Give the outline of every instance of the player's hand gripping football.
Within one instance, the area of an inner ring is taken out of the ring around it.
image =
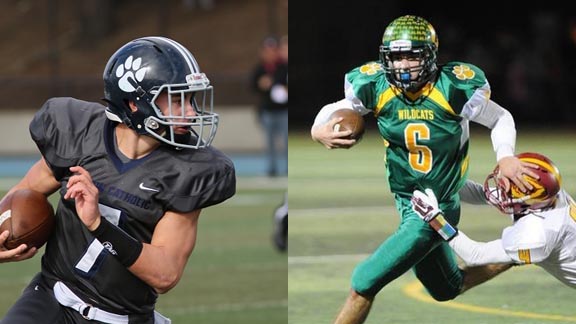
[[[70,167],[70,171],[75,174],[69,178],[67,185],[67,191],[63,199],[74,199],[77,213],[80,219],[88,228],[91,231],[95,230],[100,223],[100,217],[101,217],[98,206],[98,201],[99,193],[97,188],[94,184],[88,171],[79,166]]]
[[[25,260],[31,258],[36,254],[37,250],[35,247],[27,248],[26,244],[22,244],[16,248],[8,250],[4,247],[4,243],[9,236],[9,231],[5,231],[0,234],[0,263],[9,262],[13,262]]]
[[[417,190],[414,191],[411,200],[412,208],[420,218],[421,218],[426,222],[445,240],[450,240],[457,234],[457,230],[446,221],[440,208],[436,197],[434,193],[431,189],[427,188],[424,192]]]
[[[311,133],[312,138],[316,141],[320,143],[329,149],[340,148],[348,149],[355,145],[358,142],[354,139],[347,138],[352,134],[352,130],[335,130],[335,125],[343,120],[343,117],[337,117],[331,119],[323,125],[319,125],[312,128]]]

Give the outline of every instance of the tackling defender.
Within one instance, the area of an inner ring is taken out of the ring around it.
[[[201,210],[230,198],[235,192],[235,171],[232,160],[210,145],[216,133],[219,116],[213,112],[212,86],[193,56],[185,47],[171,39],[160,37],[145,37],[126,43],[111,56],[103,73],[106,106],[70,98],[55,98],[48,100],[30,122],[30,133],[43,156],[11,190],[29,188],[49,195],[59,190],[61,197],[56,213],[55,231],[47,243],[41,269],[3,319],[2,324],[132,323],[147,324],[171,323],[168,319],[154,311],[158,294],[166,293],[178,283],[195,245]],[[33,256],[36,250],[19,248],[0,252],[3,261],[19,261]],[[0,242],[7,237],[3,232]]]
[[[512,265],[534,264],[541,267],[569,287],[576,288],[576,239],[576,202],[565,190],[561,189],[561,176],[555,164],[545,156],[534,153],[518,154],[519,159],[538,165],[539,179],[527,178],[535,188],[528,194],[523,194],[513,187],[509,188],[499,181],[498,167],[487,177],[484,186],[468,180],[460,194],[462,201],[473,204],[491,204],[513,219],[513,224],[505,228],[500,239],[487,242],[478,242],[471,239],[461,231],[448,243],[468,267],[480,267],[475,270],[478,274],[484,269],[484,276],[470,281],[462,290],[466,290],[495,276],[499,271],[493,272],[495,264],[501,264],[500,270]],[[435,195],[431,190],[425,193],[415,192],[413,202],[417,210],[441,212],[435,201]],[[481,267],[488,266],[493,268]]]
[[[414,16],[403,16],[392,21],[385,30],[380,48],[380,61],[365,63],[345,75],[344,99],[324,106],[318,113],[311,130],[311,137],[328,148],[348,148],[356,144],[356,140],[346,138],[352,131],[334,131],[334,125],[339,122],[339,118],[328,118],[334,111],[343,108],[354,109],[364,115],[370,113],[376,117],[379,131],[386,144],[386,164],[389,184],[402,219],[399,228],[378,247],[369,258],[359,264],[354,270],[350,294],[336,319],[336,323],[364,323],[374,299],[382,288],[411,268],[432,296],[438,300],[449,300],[458,295],[464,279],[450,248],[411,208],[410,199],[415,189],[434,188],[448,221],[457,225],[460,215],[459,190],[464,183],[468,172],[469,120],[478,123],[492,130],[491,137],[498,164],[503,174],[524,191],[532,189],[531,185],[523,178],[522,173],[533,174],[527,164],[514,157],[516,131],[513,118],[509,112],[490,99],[490,87],[482,71],[471,63],[451,62],[441,66],[437,66],[438,40],[434,27],[423,18]]]

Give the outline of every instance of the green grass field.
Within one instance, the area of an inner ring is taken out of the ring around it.
[[[394,207],[387,183],[383,161],[384,151],[381,141],[371,129],[363,142],[349,150],[328,150],[310,140],[307,134],[290,134],[289,163],[290,242],[288,279],[289,323],[306,324],[331,323],[348,294],[351,273],[355,265],[375,249],[397,226],[399,217]],[[432,300],[409,271],[383,289],[377,297],[367,323],[490,324],[576,323],[576,315],[573,304],[576,291],[560,283],[537,266],[532,265],[514,268],[489,282],[473,289],[451,302],[439,303]],[[557,132],[553,134],[548,131],[525,133],[519,128],[516,152],[533,151],[547,155],[557,164],[563,177],[563,186],[572,196],[576,194],[575,132]],[[503,228],[509,224],[509,219],[489,206],[479,208],[463,205],[460,228],[472,238],[480,240],[491,240],[499,237]],[[495,157],[492,151],[488,130],[474,128],[471,137],[470,179],[482,182],[495,165]]]
[[[277,252],[272,245],[271,237],[273,225],[272,216],[274,208],[282,202],[286,184],[285,179],[276,180],[271,182],[266,179],[246,178],[239,178],[237,195],[225,203],[204,210],[200,218],[197,246],[190,259],[182,279],[174,289],[159,298],[157,310],[172,319],[174,324],[202,323],[219,324],[242,323],[258,324],[287,323],[287,277],[286,254]],[[33,259],[15,263],[0,264],[0,319],[19,296],[22,290],[39,268],[41,250]]]

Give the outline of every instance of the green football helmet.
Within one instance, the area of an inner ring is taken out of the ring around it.
[[[437,70],[437,61],[438,39],[434,28],[429,22],[418,16],[407,15],[398,18],[391,22],[385,30],[380,48],[380,57],[388,82],[400,89],[415,92],[422,88],[426,83],[433,79]],[[403,57],[419,60],[420,64],[418,66],[410,68],[393,68],[393,61],[398,60]],[[419,73],[415,79],[410,76],[413,72]]]

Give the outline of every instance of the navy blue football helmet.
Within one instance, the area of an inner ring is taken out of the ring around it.
[[[107,116],[110,120],[125,124],[138,133],[154,137],[160,141],[179,148],[200,148],[209,146],[215,136],[219,121],[219,116],[213,112],[213,88],[205,74],[201,72],[199,66],[194,57],[185,47],[173,40],[162,37],[144,37],[129,42],[116,51],[109,60],[103,72],[105,86],[104,99],[108,104],[106,111]],[[186,116],[184,112],[172,112],[171,103],[175,96],[180,96],[181,104],[184,108],[188,93],[192,93],[190,105],[195,109],[196,116]],[[156,102],[159,95],[165,91],[172,100],[168,100],[169,113],[163,114]],[[185,128],[190,131],[184,136],[175,132],[175,128]],[[129,101],[133,101],[138,109],[134,113],[130,108]]]

